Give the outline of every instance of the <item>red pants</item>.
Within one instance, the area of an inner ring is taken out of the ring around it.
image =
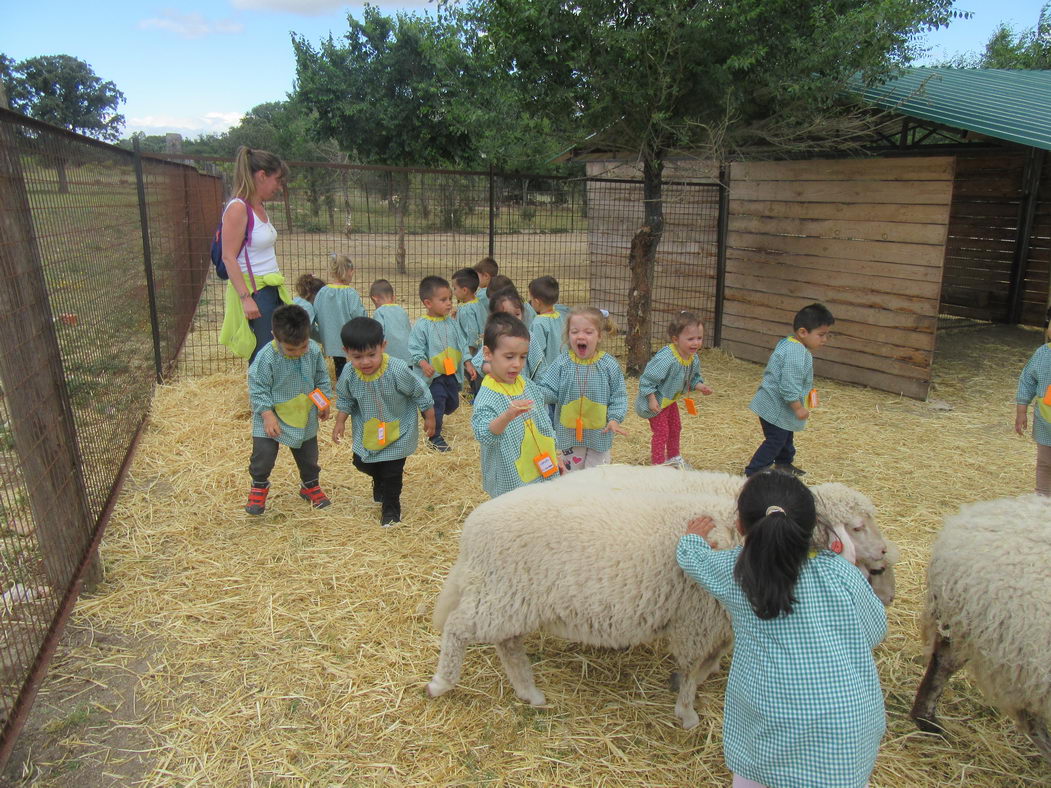
[[[663,464],[667,459],[680,455],[680,442],[681,424],[678,404],[674,402],[648,421],[652,432],[651,447],[651,462],[655,465]]]

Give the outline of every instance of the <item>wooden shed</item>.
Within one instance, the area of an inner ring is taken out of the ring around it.
[[[940,315],[957,316],[1000,322],[1043,324],[1051,278],[1051,173],[1043,169],[1044,151],[1051,148],[1051,72],[932,69],[909,69],[899,80],[864,94],[867,100],[898,112],[894,133],[884,133],[867,157],[817,160],[732,162],[721,167],[725,216],[705,216],[691,227],[675,228],[678,239],[671,248],[658,250],[657,277],[672,275],[672,294],[659,299],[664,312],[690,307],[710,316],[713,340],[739,357],[763,362],[799,307],[816,300],[828,305],[837,319],[834,338],[814,364],[819,375],[919,398],[927,396]],[[625,276],[626,247],[637,225],[624,210],[619,223],[592,223],[589,236],[593,297],[616,314],[623,309],[606,283]],[[664,174],[667,181],[710,183],[719,167],[684,158],[668,162]],[[638,177],[632,165],[594,152],[587,155],[589,176]],[[686,261],[689,236],[699,239],[719,236],[721,249],[708,246]],[[589,185],[589,207],[617,198],[599,181]],[[619,232],[621,248],[609,239]]]

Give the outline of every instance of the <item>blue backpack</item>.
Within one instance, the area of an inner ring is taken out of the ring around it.
[[[219,223],[210,247],[210,258],[216,272],[217,277],[222,280],[229,280],[229,275],[226,265],[222,257],[222,217]],[[246,263],[250,277],[254,280],[248,256],[247,245],[252,233],[254,222],[254,212],[249,204],[241,198],[236,198],[245,203],[247,210],[247,220],[245,238],[238,253],[243,249],[245,253]]]

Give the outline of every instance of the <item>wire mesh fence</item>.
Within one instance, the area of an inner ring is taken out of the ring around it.
[[[149,408],[155,383],[176,376],[200,376],[246,367],[219,342],[225,284],[212,274],[208,250],[227,191],[221,178],[180,161],[136,154],[0,110],[0,320],[6,341],[0,349],[0,668],[0,762],[6,759],[81,583],[94,577],[93,554]],[[348,254],[356,265],[353,283],[366,297],[372,280],[387,278],[412,318],[423,314],[416,290],[424,275],[445,275],[492,255],[525,296],[530,280],[548,274],[559,279],[561,303],[602,306],[619,318],[627,301],[627,251],[642,214],[637,184],[623,181],[293,162],[293,176],[282,200],[266,205],[278,233],[277,256],[288,283],[309,272],[328,280],[333,254]],[[667,224],[656,269],[653,319],[658,339],[669,312],[689,308],[712,314],[718,242],[718,187],[712,184],[668,184],[665,201]],[[229,176],[230,161],[210,169]]]

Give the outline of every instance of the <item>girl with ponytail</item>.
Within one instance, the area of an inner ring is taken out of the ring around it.
[[[738,498],[738,529],[744,538],[744,546],[715,551],[706,540],[716,523],[707,515],[692,519],[678,546],[677,559],[684,572],[720,601],[729,614],[735,634],[735,646],[724,704],[724,753],[736,788],[862,788],[867,785],[885,726],[883,698],[872,650],[886,635],[885,610],[857,568],[835,553],[810,548],[816,519],[813,495],[803,483],[789,474],[776,471],[752,475]]]

